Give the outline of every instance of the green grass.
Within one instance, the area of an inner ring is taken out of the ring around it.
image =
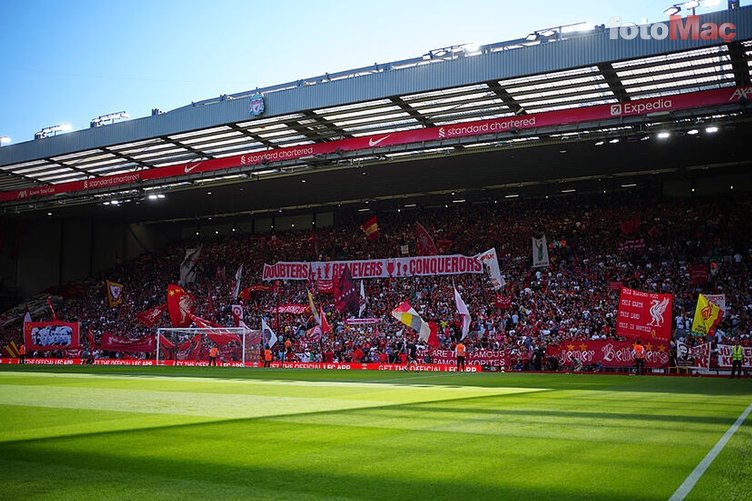
[[[406,499],[667,500],[752,401],[752,381],[709,378],[523,374],[477,374],[267,370],[214,368],[22,367],[0,367],[0,499],[78,500],[87,499]],[[752,429],[748,418],[687,498],[697,500],[747,500],[752,492]]]

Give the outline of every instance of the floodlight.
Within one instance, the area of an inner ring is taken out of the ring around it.
[[[665,11],[663,12],[669,16],[673,16],[678,14],[681,10],[681,6],[679,5],[674,5],[664,10]]]
[[[657,133],[657,138],[660,139],[666,139],[670,137],[670,132],[665,131]]]
[[[706,134],[707,133],[712,134],[718,132],[719,128],[716,126],[710,126],[705,129]]]
[[[125,110],[120,112],[110,113],[93,118],[90,122],[90,127],[98,127],[104,125],[108,123],[114,123],[115,120],[124,119],[130,118],[130,116]]]
[[[692,130],[688,130],[687,133],[689,135],[695,135],[699,133],[700,132],[696,129],[690,129]]]
[[[66,123],[62,123],[52,126],[46,127],[35,133],[34,139],[39,139],[48,137],[52,135],[55,135],[59,132],[68,132],[72,130],[72,126]]]

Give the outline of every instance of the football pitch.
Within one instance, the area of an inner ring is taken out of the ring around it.
[[[689,500],[752,500],[752,417],[742,419],[752,403],[752,379],[551,374],[355,372],[185,367],[174,368],[1,366],[0,371],[0,499],[18,500],[149,499],[322,499],[667,500],[675,494]]]

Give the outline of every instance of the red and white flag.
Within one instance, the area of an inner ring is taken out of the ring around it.
[[[173,284],[169,284],[167,292],[167,307],[173,327],[183,328],[190,326],[192,320],[190,317],[194,312],[196,305],[196,300],[194,296],[188,293],[180,286]]]
[[[361,318],[365,312],[367,304],[367,298],[365,292],[364,285],[364,281],[361,279],[360,286],[359,309],[358,313],[358,317]]]
[[[665,294],[649,293],[622,287],[620,294],[617,319],[616,335],[632,339],[670,341],[671,337],[673,294]]]
[[[167,310],[167,304],[162,304],[149,309],[138,314],[137,315],[137,319],[145,325],[150,328],[154,327],[159,320],[163,313]]]
[[[501,274],[497,254],[495,248],[492,248],[475,256],[474,257],[480,261],[489,277],[492,283],[493,290],[498,290],[502,288],[506,285],[505,281]]]
[[[241,324],[244,318],[244,313],[243,306],[238,304],[234,304],[236,305],[231,305],[231,312],[236,326],[241,328]]]
[[[242,277],[243,266],[242,262],[235,274],[235,278],[233,290],[232,295],[232,299],[235,300],[239,297],[240,293],[240,289]]]
[[[465,340],[463,339],[468,335],[471,318],[469,311],[459,292],[455,286],[454,290],[454,294],[457,310],[462,318],[462,333],[461,340]]]

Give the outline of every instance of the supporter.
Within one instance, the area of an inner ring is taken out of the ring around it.
[[[673,325],[689,331],[698,292],[725,294],[728,312],[719,328],[720,342],[728,343],[736,336],[744,347],[752,344],[752,293],[749,266],[752,261],[752,203],[745,199],[710,200],[671,200],[649,195],[641,196],[584,197],[526,201],[472,207],[379,215],[380,238],[368,241],[359,229],[360,220],[316,230],[315,237],[298,232],[233,237],[203,242],[197,280],[185,289],[197,297],[195,315],[224,326],[235,326],[230,306],[234,272],[242,263],[244,271],[243,286],[270,286],[271,290],[253,290],[243,301],[244,322],[257,330],[261,317],[280,304],[307,304],[307,289],[311,289],[317,305],[324,306],[332,332],[314,336],[307,333],[315,325],[303,315],[278,314],[274,322],[281,341],[272,348],[278,360],[369,361],[401,362],[406,355],[400,325],[389,312],[405,299],[427,320],[438,322],[440,349],[451,350],[462,330],[453,297],[454,285],[460,290],[473,319],[464,344],[468,354],[478,349],[509,350],[514,368],[542,367],[547,358],[539,349],[569,341],[616,339],[616,320],[619,291],[608,284],[617,283],[639,290],[674,293]],[[495,246],[507,285],[501,292],[493,291],[486,275],[465,275],[365,280],[369,316],[380,322],[367,328],[346,325],[347,315],[333,310],[333,297],[319,288],[325,284],[305,281],[266,283],[260,277],[264,262],[383,258],[400,256],[404,245],[414,254],[414,222],[421,221],[445,254],[473,255]],[[82,339],[90,331],[96,344],[89,350],[95,357],[116,356],[99,348],[104,333],[135,340],[171,324],[166,314],[151,328],[138,321],[137,314],[164,303],[167,284],[177,282],[184,250],[199,242],[182,241],[124,264],[86,282],[77,294],[65,295],[56,316],[69,321],[81,321]],[[547,268],[531,269],[530,238],[534,233],[547,235],[551,265]],[[104,278],[124,284],[124,304],[110,309],[101,291]],[[691,265],[716,263],[706,283],[692,283],[689,271]],[[0,330],[2,345],[20,338],[18,323]],[[222,351],[222,356],[239,359],[239,345]],[[185,356],[176,348],[162,348],[167,358]],[[508,307],[497,307],[497,294],[510,298]],[[206,341],[195,348],[206,356],[211,345]],[[622,227],[624,221],[637,221],[632,229]],[[150,357],[154,354],[141,353],[130,356]],[[49,313],[37,320],[50,320]]]

